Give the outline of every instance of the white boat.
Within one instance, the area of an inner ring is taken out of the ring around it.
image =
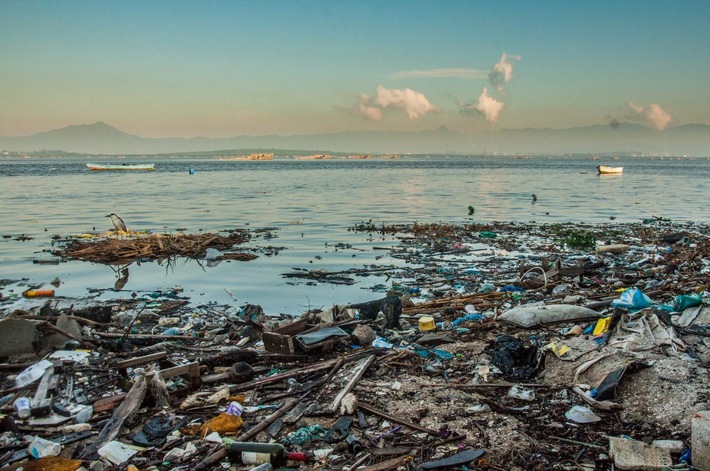
[[[148,164],[102,164],[85,162],[85,166],[90,170],[97,171],[130,170],[137,170],[150,171],[154,170],[155,164],[152,163]]]
[[[610,166],[600,165],[596,167],[596,168],[599,174],[619,174],[623,173],[623,167],[612,167]]]

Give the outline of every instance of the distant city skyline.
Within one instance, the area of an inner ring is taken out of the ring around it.
[[[349,2],[268,0],[261,2],[223,1],[136,1],[0,0],[0,136],[24,136],[72,125],[102,122],[143,138],[290,135],[367,131],[432,131],[442,126],[465,135],[517,128],[564,128],[634,121],[663,133],[670,126],[695,123],[710,125],[710,27],[710,2],[689,0],[531,2],[461,1],[438,2],[407,0]]]

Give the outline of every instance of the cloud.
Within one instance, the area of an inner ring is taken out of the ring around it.
[[[672,120],[671,116],[657,104],[653,103],[647,107],[643,107],[635,104],[629,101],[628,106],[631,111],[644,118],[647,123],[658,130],[663,130],[669,125]]]
[[[501,93],[503,90],[503,85],[511,81],[513,73],[513,66],[507,59],[516,60],[521,60],[522,56],[510,55],[503,53],[499,62],[495,64],[489,74],[489,79],[492,86]]]
[[[360,95],[358,106],[361,113],[365,118],[376,120],[381,120],[384,108],[392,108],[405,111],[410,119],[415,119],[420,117],[429,112],[438,111],[439,108],[431,103],[423,94],[410,89],[388,89],[382,86],[378,86],[376,96],[371,96],[364,94]]]
[[[459,105],[461,113],[476,113],[482,115],[487,122],[496,123],[500,115],[505,106],[505,103],[497,100],[489,95],[488,90],[485,86],[477,102],[477,103],[470,102],[466,103],[460,103]]]
[[[396,73],[392,75],[392,80],[411,78],[448,78],[471,79],[483,79],[489,76],[489,72],[484,70],[477,69],[457,68],[437,68],[439,69],[424,70],[402,71]]]

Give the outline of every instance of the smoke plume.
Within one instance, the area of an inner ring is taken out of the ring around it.
[[[509,60],[522,60],[520,56],[503,53],[499,62],[494,65],[488,75],[489,81],[493,91],[498,93],[499,99],[490,94],[488,88],[484,87],[482,92],[477,102],[472,100],[466,103],[459,102],[459,108],[461,113],[476,113],[482,115],[487,122],[496,123],[506,105],[504,100],[506,96],[504,85],[512,80],[513,74],[513,66]]]
[[[521,56],[510,55],[503,53],[499,62],[494,65],[489,75],[489,80],[491,84],[497,91],[502,93],[504,90],[504,84],[509,82],[512,80],[513,66],[507,59],[516,60],[521,60]]]
[[[657,104],[653,103],[646,107],[644,107],[637,105],[630,101],[628,104],[629,109],[637,115],[642,117],[649,125],[658,130],[663,130],[669,125],[672,120],[671,116]]]

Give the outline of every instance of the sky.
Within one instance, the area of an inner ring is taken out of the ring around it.
[[[662,132],[670,126],[693,123],[710,124],[710,1],[702,0],[419,1],[273,0],[183,0],[0,0],[0,136],[23,136],[68,126],[102,121],[125,132],[145,137],[229,137],[243,135],[289,135],[360,131],[431,131],[443,126],[463,134],[515,128],[563,128],[634,121]]]

